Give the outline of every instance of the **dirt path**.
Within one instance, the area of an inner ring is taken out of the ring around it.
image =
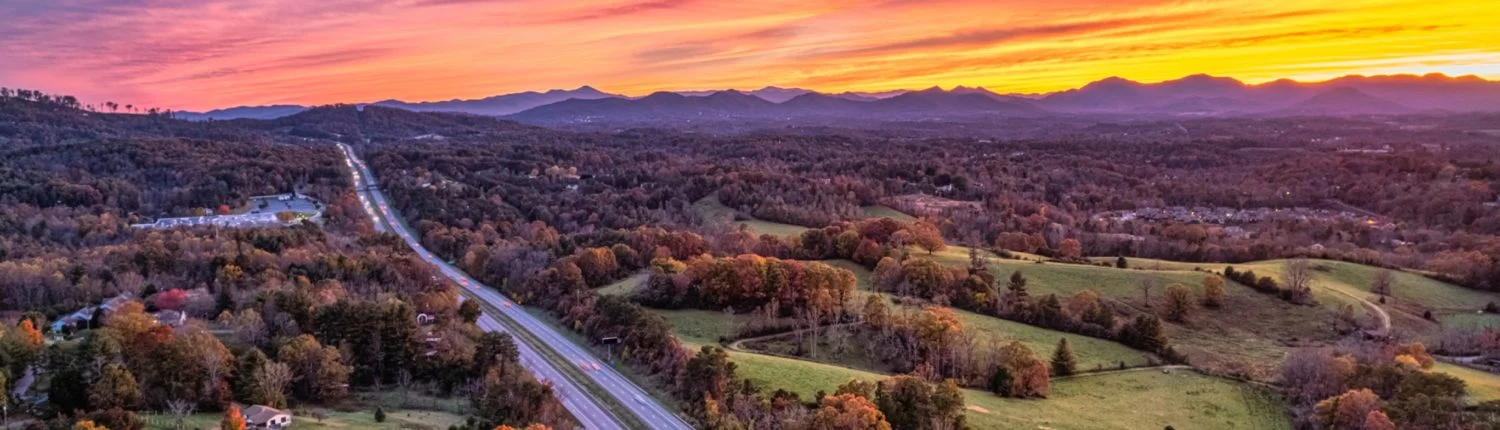
[[[1376,304],[1362,297],[1339,289],[1328,287],[1324,287],[1359,301],[1375,312],[1380,321],[1381,328],[1375,334],[1376,336],[1383,337],[1389,336],[1391,329],[1391,318],[1388,312]]]
[[[743,343],[749,341],[755,341],[784,336],[794,335],[803,332],[833,328],[854,326],[864,324],[861,322],[856,322],[852,323],[843,323],[816,327],[808,329],[800,329],[784,332],[740,339],[736,340],[724,345],[727,349],[735,351],[760,354],[769,355],[781,355],[763,351],[744,349]]]

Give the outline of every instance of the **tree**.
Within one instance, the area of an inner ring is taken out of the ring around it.
[[[294,379],[293,372],[287,364],[274,362],[266,362],[252,376],[255,380],[255,386],[259,389],[257,395],[264,400],[264,405],[275,407],[286,407],[286,397],[287,387]]]
[[[457,312],[461,319],[466,323],[472,324],[476,322],[478,318],[482,315],[482,310],[476,301],[472,300],[465,300],[459,307]]]
[[[1351,390],[1341,395],[1323,400],[1315,405],[1314,411],[1320,424],[1325,428],[1334,429],[1357,429],[1361,428],[1371,413],[1377,411],[1380,403],[1380,398],[1368,388]]]
[[[1018,341],[1013,341],[999,350],[998,366],[1005,368],[1010,377],[1011,383],[1006,392],[1007,396],[1022,398],[1045,398],[1050,392],[1050,387],[1048,366],[1040,360],[1032,350],[1024,344]]]
[[[374,412],[374,421],[378,423],[383,423],[386,419],[386,415],[382,407],[377,406]]]
[[[196,402],[185,399],[172,399],[167,404],[167,409],[174,419],[175,427],[179,430],[185,429],[184,422],[185,417],[192,414],[196,408]]]
[[[1283,265],[1281,276],[1281,284],[1287,297],[1294,303],[1306,303],[1310,298],[1313,273],[1312,266],[1304,259],[1298,258],[1285,261]]]
[[[1168,287],[1166,291],[1167,305],[1167,318],[1172,321],[1177,322],[1184,322],[1191,311],[1193,305],[1190,292],[1185,286],[1174,283]]]
[[[1160,352],[1167,344],[1167,340],[1162,332],[1160,320],[1154,315],[1148,314],[1137,315],[1129,324],[1122,327],[1118,336],[1121,343],[1143,350],[1151,352]]]
[[[909,230],[912,235],[912,241],[918,246],[927,251],[929,255],[934,252],[946,250],[946,244],[939,229],[931,223],[924,221],[918,221],[913,223]]]
[[[1138,282],[1138,288],[1142,291],[1144,307],[1151,308],[1150,292],[1156,285],[1154,279],[1144,278]]]
[[[1058,376],[1068,376],[1076,373],[1077,367],[1077,363],[1066,337],[1060,339],[1051,360],[1051,374]]]
[[[1058,246],[1059,255],[1065,260],[1075,261],[1082,259],[1082,248],[1081,243],[1076,239],[1070,238],[1062,241]]]
[[[322,402],[332,402],[343,398],[347,393],[347,387],[352,369],[341,362],[341,355],[336,347],[322,346],[310,335],[305,334],[284,343],[278,352],[278,359],[291,370],[295,382],[294,391],[299,398]]]
[[[243,413],[237,406],[231,405],[225,411],[220,424],[220,430],[246,430],[246,424]]]
[[[1379,272],[1373,282],[1371,288],[1373,293],[1383,296],[1391,296],[1394,283],[1394,275],[1392,271],[1388,269],[1384,269]]]
[[[1221,277],[1210,274],[1204,277],[1202,284],[1203,290],[1202,304],[1206,307],[1215,309],[1220,308],[1224,304],[1226,296],[1225,287],[1225,282]]]
[[[1011,275],[1007,284],[1007,300],[1013,308],[1023,302],[1029,295],[1027,288],[1027,280],[1022,273],[1018,270]]]
[[[1364,421],[1362,430],[1396,430],[1397,428],[1390,418],[1383,412],[1378,410],[1372,410],[1367,415]]]
[[[1122,256],[1118,256],[1115,263],[1115,267],[1122,269],[1128,268],[1128,263],[1126,258]]]
[[[101,370],[99,378],[90,389],[89,402],[92,408],[97,409],[123,408],[128,409],[133,408],[141,399],[141,391],[134,376],[123,366],[117,363],[109,363]]]
[[[849,393],[823,397],[819,402],[819,406],[808,419],[808,428],[821,429],[878,430],[891,430],[891,425],[886,420],[884,415],[870,399]]]

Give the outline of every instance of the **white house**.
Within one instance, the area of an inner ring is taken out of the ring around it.
[[[255,405],[241,410],[248,428],[281,429],[291,426],[292,421],[292,415],[288,412],[273,408],[261,405]]]

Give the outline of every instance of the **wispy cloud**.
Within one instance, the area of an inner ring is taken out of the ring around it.
[[[1171,0],[767,0],[751,2],[714,2],[685,0],[321,0],[95,0],[0,1],[0,84],[75,94],[87,100],[114,100],[176,108],[202,109],[237,104],[348,102],[392,98],[419,100],[478,97],[512,91],[589,85],[638,95],[661,89],[781,86],[807,86],[831,91],[965,85],[1024,92],[1055,90],[1113,74],[1150,81],[1203,72],[1257,81],[1288,75],[1317,76],[1365,70],[1476,71],[1500,78],[1500,41],[1500,9],[1487,0],[1355,0],[1314,4],[1249,0],[1186,2]]]

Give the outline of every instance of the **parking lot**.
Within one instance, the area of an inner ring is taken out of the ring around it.
[[[159,228],[166,229],[175,227],[208,225],[233,228],[276,227],[299,222],[303,219],[317,221],[321,219],[323,209],[322,204],[304,195],[283,194],[279,195],[257,196],[250,198],[248,211],[239,214],[186,217],[160,218],[153,223],[137,224],[132,226],[139,228]],[[277,213],[289,212],[297,215],[291,223],[285,223],[278,219]]]

